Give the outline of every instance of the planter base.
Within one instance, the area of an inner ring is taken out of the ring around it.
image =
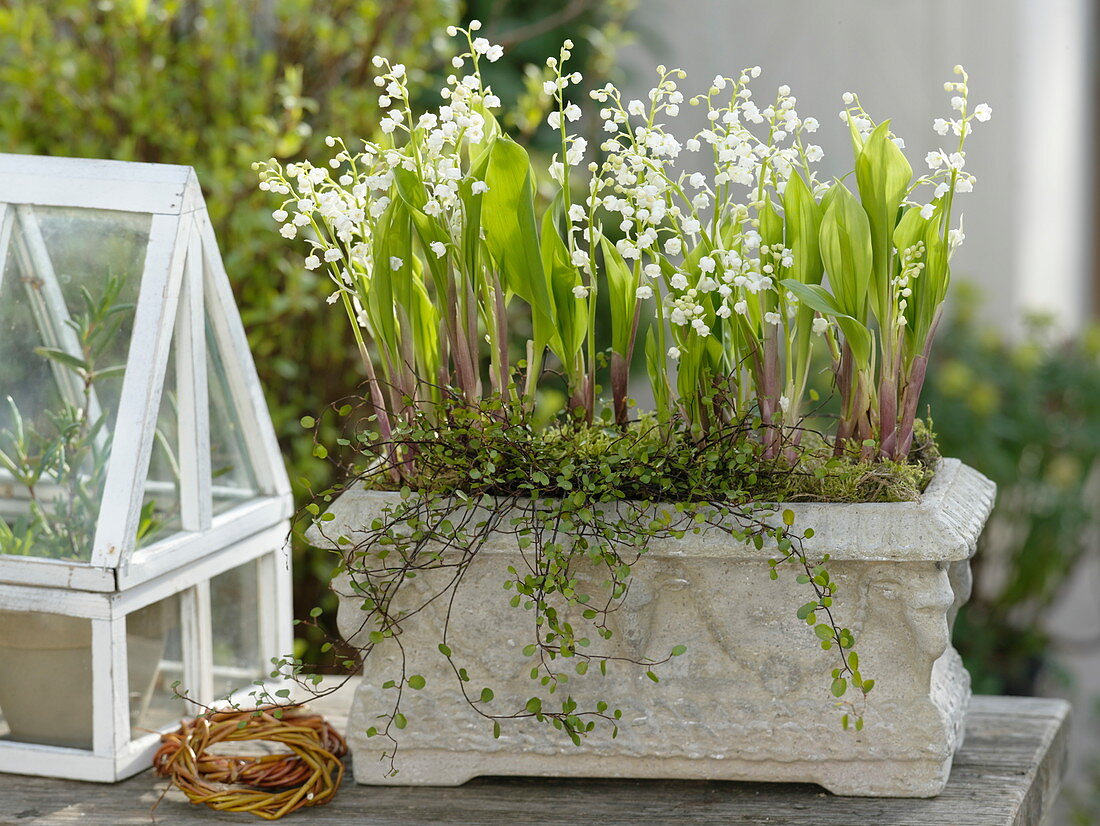
[[[353,765],[355,781],[365,785],[459,786],[478,776],[518,776],[709,780],[814,783],[837,795],[885,797],[935,797],[947,783],[955,751],[962,745],[965,715],[970,696],[970,679],[953,647],[936,663],[931,699],[942,712],[944,746],[922,749],[919,738],[927,734],[915,725],[908,739],[914,754],[929,753],[926,759],[875,759],[876,749],[866,749],[866,760],[855,757],[867,743],[862,734],[846,733],[836,723],[833,737],[854,747],[850,759],[743,759],[735,753],[682,755],[677,744],[653,745],[654,753],[638,755],[635,731],[617,738],[591,736],[578,747],[543,727],[525,726],[523,735],[509,734],[507,724],[499,740],[479,735],[487,724],[469,709],[453,708],[449,718],[436,713],[415,732],[404,733],[396,760],[399,773],[387,778],[384,763],[379,763],[379,740],[364,736],[393,695],[366,678],[357,689],[348,726],[348,743],[357,758]],[[706,737],[743,742],[745,727],[731,718],[726,728],[708,732]],[[761,740],[785,739],[756,725]],[[806,742],[811,743],[823,732],[806,730]],[[685,739],[693,736],[690,723],[681,730]],[[636,721],[623,726],[643,729],[648,723]],[[413,713],[425,711],[416,702]],[[790,730],[793,722],[780,724]]]
[[[369,785],[457,787],[477,777],[494,776],[559,777],[622,779],[653,779],[812,783],[841,796],[933,798],[944,789],[951,767],[933,761],[853,761],[826,766],[809,761],[783,763],[704,758],[699,759],[679,758],[656,760],[644,758],[556,756],[552,758],[522,754],[477,757],[443,750],[411,750],[399,752],[400,773],[395,778],[380,779],[374,767],[354,775],[357,783]]]

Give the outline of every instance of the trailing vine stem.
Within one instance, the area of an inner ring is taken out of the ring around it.
[[[770,575],[773,580],[778,578],[778,566],[795,561],[804,571],[796,576],[798,583],[812,586],[816,600],[805,603],[797,610],[797,616],[813,628],[825,650],[836,648],[840,661],[839,667],[832,670],[831,693],[839,699],[846,694],[849,684],[861,693],[856,703],[845,701],[846,710],[842,717],[842,727],[847,730],[852,724],[858,732],[863,726],[862,701],[875,685],[874,679],[864,679],[860,671],[858,654],[854,650],[855,639],[849,629],[841,627],[834,618],[832,608],[836,585],[824,566],[830,559],[828,554],[823,555],[820,564],[812,564],[804,550],[803,541],[813,537],[813,528],[808,528],[800,535],[792,531],[785,531],[775,537],[783,556],[769,560]],[[788,509],[783,512],[784,525],[793,526],[793,512]],[[816,621],[816,611],[822,611],[827,619],[820,623]]]
[[[306,521],[340,551],[339,569],[361,601],[362,618],[348,639],[363,640],[341,664],[349,670],[370,659],[376,646],[393,646],[394,673],[380,687],[391,694],[388,713],[365,733],[383,739],[390,772],[396,772],[400,730],[405,729],[407,692],[423,689],[427,678],[410,672],[402,632],[432,605],[443,613],[438,645],[467,705],[500,736],[503,723],[525,719],[554,727],[576,744],[602,724],[616,737],[623,712],[603,698],[582,706],[569,692],[570,679],[595,667],[606,675],[610,666],[643,673],[657,683],[660,667],[687,650],[678,644],[664,656],[631,656],[599,649],[589,635],[607,643],[615,635],[613,617],[624,609],[634,570],[652,543],[717,529],[760,550],[772,542],[778,552],[767,569],[774,580],[784,565],[795,565],[814,598],[796,610],[826,650],[835,648],[839,657],[830,688],[843,711],[842,726],[861,728],[863,698],[875,683],[860,674],[853,633],[833,616],[837,584],[826,569],[829,558],[811,559],[804,546],[813,529],[794,530],[794,513],[754,497],[754,492],[780,489],[784,476],[811,472],[796,463],[762,459],[754,421],[726,423],[702,435],[642,417],[626,428],[568,423],[545,429],[534,429],[527,413],[497,400],[486,403],[450,402],[381,438],[364,409],[349,403],[332,405],[339,426],[334,440],[332,422],[306,417],[302,423],[315,431],[316,455],[339,462],[348,482],[317,494],[305,510]],[[530,663],[532,696],[506,706],[491,685],[477,685],[450,639],[455,602],[474,562],[488,545],[505,542],[520,552],[501,583],[513,608],[530,612],[529,635],[521,653]],[[397,494],[383,501],[370,524],[335,527],[329,506],[343,491],[361,487]],[[275,660],[273,674],[292,677],[319,696],[336,687],[319,688],[302,661],[289,657]],[[391,463],[401,462],[404,484],[395,491]],[[341,448],[342,463],[323,445],[334,442]],[[409,583],[431,579],[426,591],[415,592]],[[858,690],[855,699],[844,699],[849,686]],[[258,700],[275,701],[260,688]]]
[[[302,424],[314,431],[315,456],[335,462],[348,481],[312,495],[301,521],[338,549],[338,568],[361,601],[362,616],[356,628],[343,630],[351,645],[329,637],[321,652],[338,652],[335,663],[345,678],[322,681],[317,664],[291,656],[272,658],[271,677],[290,678],[315,698],[337,692],[380,645],[395,646],[395,671],[380,687],[390,694],[389,710],[365,733],[386,743],[382,757],[392,775],[398,772],[399,734],[409,723],[405,710],[408,692],[424,689],[426,677],[411,672],[402,635],[418,615],[439,604],[443,617],[437,646],[467,705],[500,736],[505,723],[526,720],[554,727],[576,744],[602,724],[616,737],[624,711],[602,698],[582,707],[569,692],[569,679],[596,667],[605,675],[611,665],[660,681],[659,668],[688,649],[678,644],[661,657],[635,657],[595,650],[586,632],[606,642],[614,637],[613,616],[624,609],[634,570],[654,542],[715,530],[758,549],[775,546],[766,570],[773,581],[789,565],[812,597],[794,612],[812,629],[821,648],[838,656],[829,687],[844,729],[862,729],[866,698],[875,683],[861,674],[854,633],[834,615],[838,584],[828,572],[829,555],[815,561],[805,549],[814,529],[794,529],[795,514],[772,503],[786,499],[813,498],[813,482],[838,471],[831,447],[821,439],[816,451],[806,444],[820,434],[802,428],[793,463],[784,449],[778,459],[763,460],[757,421],[725,423],[702,434],[642,416],[627,427],[570,423],[535,429],[526,413],[497,400],[476,406],[456,399],[382,437],[362,400],[331,404],[332,417],[304,417]],[[454,608],[465,577],[486,546],[503,542],[518,550],[519,563],[509,566],[502,583],[511,607],[530,612],[530,633],[521,653],[531,662],[532,696],[506,707],[491,685],[476,686],[450,638]],[[365,488],[389,493],[368,525],[337,526],[330,505],[345,491]],[[257,706],[293,706],[287,687],[272,692],[258,679],[249,695]],[[320,607],[299,622],[320,630]],[[417,594],[408,583],[434,577],[427,590]],[[403,486],[395,488],[392,463],[402,463]],[[177,693],[201,709],[206,707],[177,688]]]

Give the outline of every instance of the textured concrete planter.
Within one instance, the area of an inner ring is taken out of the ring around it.
[[[378,759],[386,744],[363,733],[392,707],[392,693],[380,685],[400,675],[397,648],[390,640],[374,649],[354,702],[348,731],[358,783],[456,785],[479,775],[523,775],[711,779],[813,782],[839,794],[928,797],[941,792],[962,737],[964,712],[970,695],[969,677],[950,641],[951,624],[970,591],[969,559],[994,502],[994,484],[956,460],[945,460],[920,502],[891,504],[796,504],[796,528],[816,531],[806,548],[812,556],[831,553],[830,574],[840,584],[834,616],[856,634],[864,677],[875,679],[862,732],[843,732],[828,687],[836,653],[822,651],[810,630],[793,613],[809,596],[791,570],[774,583],[767,576],[768,549],[759,552],[715,530],[677,540],[655,542],[637,566],[624,609],[615,614],[611,651],[622,656],[664,658],[675,644],[685,644],[689,651],[660,668],[661,683],[653,684],[640,669],[623,666],[570,679],[569,692],[585,707],[585,697],[603,698],[624,711],[619,737],[597,731],[576,747],[551,727],[526,720],[503,723],[501,738],[493,739],[491,725],[466,706],[449,665],[438,651],[445,601],[438,600],[406,623],[400,639],[407,656],[406,673],[426,676],[426,689],[406,692],[401,705],[410,725],[399,733],[398,775],[386,778],[387,764]],[[495,689],[494,709],[513,710],[536,692],[522,648],[532,633],[531,613],[509,607],[503,586],[508,565],[522,563],[513,537],[501,536],[480,550],[454,599],[448,641],[460,665],[468,668],[475,697],[484,684]],[[350,490],[334,502],[324,535],[353,539],[393,495]],[[333,583],[341,598],[340,631],[357,645],[366,634],[359,602],[346,579]],[[419,602],[443,582],[409,580]],[[321,547],[336,545],[315,532],[312,540]]]

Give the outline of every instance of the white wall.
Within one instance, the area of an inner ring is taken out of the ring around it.
[[[765,73],[756,82],[758,98],[784,82],[793,88],[800,114],[817,116],[823,126],[818,135],[827,155],[822,169],[830,174],[851,168],[850,148],[838,116],[841,93],[854,90],[875,119],[893,118],[895,132],[905,138],[916,168],[940,139],[931,130],[931,118],[948,114],[948,96],[941,87],[957,62],[970,72],[972,103],[989,102],[994,118],[976,129],[969,142],[968,167],[979,178],[974,193],[961,196],[967,241],[954,260],[954,275],[977,282],[986,294],[986,319],[1020,318],[1026,309],[1051,311],[1068,327],[1083,321],[1088,307],[1087,228],[1079,218],[1092,179],[1086,163],[1089,119],[1086,36],[1089,0],[641,0],[637,17],[640,40],[622,56],[627,86],[637,96],[651,86],[651,67],[658,63],[685,68],[689,76],[683,89],[702,91],[716,73],[734,74],[743,66],[761,65]]]

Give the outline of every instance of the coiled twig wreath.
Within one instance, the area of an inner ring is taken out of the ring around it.
[[[303,807],[320,805],[329,801],[339,787],[344,769],[340,758],[346,753],[346,742],[324,718],[300,706],[281,709],[281,716],[277,718],[270,707],[209,713],[185,722],[174,732],[162,736],[162,745],[152,760],[156,773],[167,777],[194,803],[201,803],[220,811],[249,812],[267,820],[274,820]],[[292,751],[263,755],[234,755],[209,752],[218,743],[233,741],[266,741],[285,744]]]

